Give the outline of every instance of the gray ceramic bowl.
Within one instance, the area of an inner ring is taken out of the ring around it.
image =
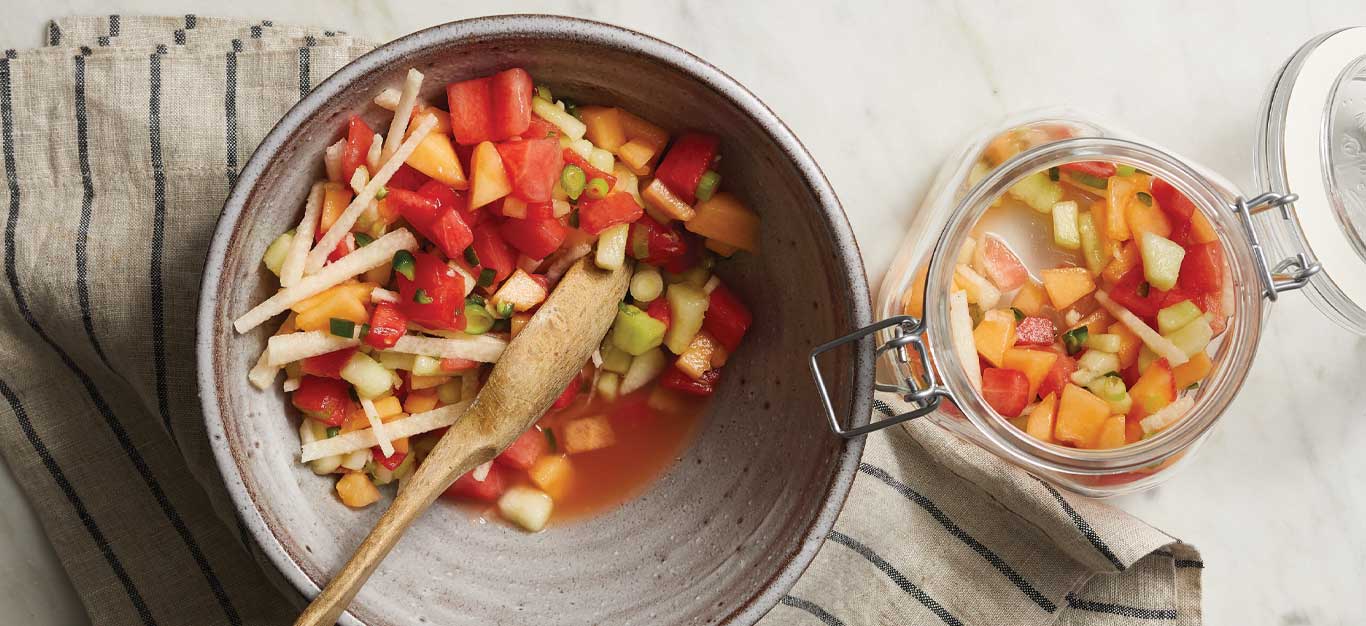
[[[245,379],[270,330],[237,336],[229,322],[267,296],[271,285],[258,260],[273,237],[294,225],[311,182],[321,176],[321,152],[340,135],[347,115],[358,111],[373,122],[388,118],[369,101],[382,86],[397,86],[410,66],[426,73],[424,96],[444,103],[444,84],[518,65],[559,93],[582,102],[617,104],[673,129],[706,128],[723,137],[723,179],[764,218],[762,255],[742,255],[719,270],[755,311],[755,325],[727,370],[697,443],[646,493],[617,510],[530,536],[502,524],[481,524],[467,511],[442,502],[427,513],[380,567],[341,622],[348,625],[485,624],[751,624],[776,604],[814,557],[843,505],[863,450],[861,440],[845,442],[828,432],[804,362],[813,345],[870,322],[869,294],[858,250],[837,198],[822,173],[788,128],[757,98],[721,71],[679,48],[638,33],[599,23],[549,16],[502,16],[451,23],[408,35],[348,64],[296,105],[263,141],[245,167],[225,206],[206,264],[198,321],[198,366],[203,407],[216,458],[241,516],[267,556],[299,591],[310,598],[344,562],[386,504],[355,512],[335,500],[331,478],[319,478],[297,463],[296,419],[281,392],[255,390]],[[868,416],[873,358],[865,351],[830,363],[836,405],[845,414]]]

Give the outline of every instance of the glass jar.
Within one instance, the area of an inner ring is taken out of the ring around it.
[[[1237,394],[1251,366],[1267,314],[1281,293],[1302,288],[1329,319],[1359,334],[1366,334],[1366,129],[1366,27],[1328,33],[1306,43],[1282,68],[1265,101],[1265,126],[1258,131],[1257,184],[1271,191],[1249,197],[1217,174],[1095,118],[1070,109],[1038,111],[1016,117],[976,137],[940,170],[882,285],[875,308],[882,321],[815,349],[810,364],[834,431],[844,436],[856,436],[920,416],[1065,489],[1100,498],[1146,489],[1167,478],[1197,450]],[[1214,369],[1193,393],[1194,405],[1183,419],[1154,436],[1108,451],[1071,448],[1034,439],[991,409],[968,378],[952,342],[948,298],[960,249],[981,217],[1005,191],[1030,174],[1077,161],[1107,161],[1134,167],[1166,181],[1187,197],[1211,224],[1224,251],[1225,311],[1232,316],[1209,350]],[[895,394],[908,406],[906,412],[871,423],[861,420],[841,424],[829,404],[816,359],[821,353],[866,338],[879,342],[879,392]],[[986,172],[978,165],[989,145],[1004,134],[1023,149]]]

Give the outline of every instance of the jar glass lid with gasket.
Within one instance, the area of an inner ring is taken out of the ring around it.
[[[1294,54],[1277,75],[1264,102],[1264,123],[1257,133],[1257,193],[1246,194],[1213,171],[1084,113],[1058,108],[1019,115],[977,136],[942,167],[883,281],[876,306],[882,321],[813,349],[811,367],[833,431],[849,438],[912,419],[925,418],[1066,489],[1096,497],[1135,492],[1162,482],[1197,450],[1237,394],[1251,366],[1270,306],[1287,292],[1302,290],[1331,321],[1366,336],[1366,27],[1319,35]],[[875,392],[888,395],[898,412],[878,421],[835,415],[821,376],[819,355],[859,340],[878,343],[879,377]]]

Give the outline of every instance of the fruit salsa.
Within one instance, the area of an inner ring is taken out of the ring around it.
[[[1221,245],[1211,224],[1187,197],[1165,182],[1131,166],[1103,161],[1071,162],[1029,175],[1014,185],[986,211],[957,255],[949,306],[954,346],[972,383],[990,407],[1021,430],[1044,442],[1085,449],[1113,449],[1152,437],[1181,420],[1194,406],[1194,391],[1213,368],[1210,343],[1225,330],[1233,305]],[[990,143],[971,175],[972,183],[1032,143],[1029,134],[1048,131],[1034,127],[1005,133]],[[921,303],[908,302],[908,313],[917,314]]]
[[[424,76],[410,69],[402,89],[385,89],[373,101],[394,114],[380,134],[356,114],[346,120],[343,137],[322,154],[326,178],[313,185],[298,226],[271,242],[262,262],[278,280],[280,291],[235,322],[238,333],[288,313],[248,377],[260,389],[272,387],[282,369],[291,403],[300,413],[301,460],[319,475],[335,475],[335,493],[346,506],[362,508],[380,500],[379,486],[404,481],[474,398],[491,368],[572,264],[585,257],[606,270],[636,262],[629,290],[600,349],[542,419],[495,459],[459,478],[445,493],[453,499],[479,503],[529,531],[541,530],[551,516],[570,517],[617,504],[641,489],[682,453],[725,364],[753,323],[749,308],[711,271],[718,258],[757,250],[759,218],[735,196],[720,189],[720,139],[701,131],[676,134],[618,107],[575,105],[517,68],[445,86],[446,110],[419,97]]]

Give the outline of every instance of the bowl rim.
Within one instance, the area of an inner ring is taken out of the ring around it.
[[[380,70],[435,43],[483,39],[545,38],[575,39],[647,56],[710,88],[756,122],[796,166],[821,209],[819,214],[838,251],[839,264],[851,291],[852,322],[857,328],[872,323],[871,297],[863,261],[846,214],[826,176],[794,133],[765,103],[725,72],[682,48],[652,36],[617,25],[574,17],[540,14],[502,14],[453,21],[412,32],[361,55],[333,73],[292,107],[263,138],[242,168],[226,200],[209,247],[202,275],[196,322],[196,377],[207,434],[216,464],[241,522],[270,562],[299,593],[310,599],[320,592],[319,584],[308,576],[271,531],[245,481],[222,417],[225,407],[217,384],[221,379],[214,362],[215,336],[225,322],[218,314],[222,278],[219,271],[233,242],[243,211],[254,194],[257,183],[274,156],[294,139],[300,127],[333,97],[372,71]],[[844,440],[819,511],[802,533],[797,549],[784,556],[784,562],[760,589],[719,620],[721,624],[753,624],[779,603],[816,556],[846,502],[862,458],[864,437]],[[872,408],[871,391],[875,365],[871,346],[858,346],[854,355],[852,408],[855,422],[867,422]],[[348,610],[338,622],[346,626],[368,626]]]

